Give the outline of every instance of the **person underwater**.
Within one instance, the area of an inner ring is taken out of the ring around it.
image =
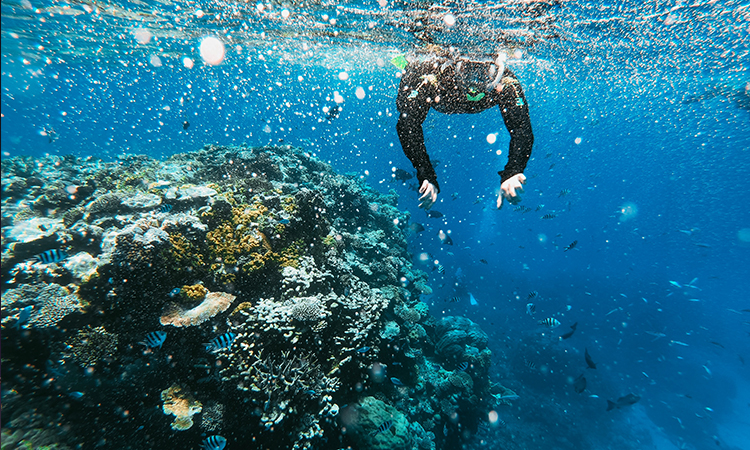
[[[475,114],[497,106],[500,110],[506,127],[511,137],[509,146],[508,161],[504,169],[498,172],[501,178],[501,187],[496,206],[501,209],[504,200],[512,204],[518,204],[526,179],[523,172],[530,157],[534,139],[530,120],[528,104],[518,78],[506,65],[507,55],[499,51],[494,59],[489,58],[453,55],[441,56],[436,54],[407,56],[400,55],[391,61],[403,71],[396,100],[399,113],[397,131],[404,153],[416,170],[419,183],[419,207],[427,210],[436,202],[440,188],[436,174],[427,152],[422,125],[430,109],[446,114]]]

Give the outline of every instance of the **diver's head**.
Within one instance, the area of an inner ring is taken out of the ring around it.
[[[469,101],[478,101],[494,89],[500,82],[505,69],[505,62],[508,56],[503,52],[499,52],[495,59],[477,57],[479,58],[463,57],[458,58],[455,67],[456,79],[459,86],[465,93]]]

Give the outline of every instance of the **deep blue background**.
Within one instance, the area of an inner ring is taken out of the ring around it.
[[[409,239],[413,254],[429,253],[427,264],[414,263],[430,274],[435,294],[425,297],[436,315],[464,314],[479,322],[491,334],[493,350],[500,359],[496,375],[515,387],[523,397],[539,396],[594,420],[609,400],[633,391],[641,395],[647,416],[675,441],[682,440],[702,449],[714,444],[714,435],[725,445],[743,447],[741,433],[750,440],[749,408],[750,314],[740,310],[750,308],[750,243],[739,240],[739,231],[750,227],[750,113],[722,97],[686,105],[682,99],[739,79],[719,71],[686,75],[655,67],[653,73],[632,74],[632,68],[614,63],[605,67],[574,59],[559,62],[530,59],[511,63],[526,89],[536,139],[522,204],[533,210],[522,214],[509,205],[498,212],[494,206],[509,141],[498,110],[471,116],[446,116],[431,112],[424,126],[427,145],[443,191],[435,208],[446,216],[432,220],[416,207],[416,193],[391,178],[393,168],[411,169],[395,135],[397,68],[377,61],[391,56],[383,52],[321,65],[288,60],[286,54],[255,50],[238,55],[231,53],[222,66],[185,68],[177,58],[163,58],[164,66],[156,68],[136,57],[93,65],[24,63],[20,57],[4,58],[2,80],[2,156],[57,154],[95,155],[108,160],[126,152],[160,157],[198,149],[205,143],[257,145],[282,142],[302,146],[342,172],[355,172],[380,191],[395,189],[401,196],[400,207],[411,211],[413,221],[425,224],[426,231]],[[590,387],[584,396],[571,396],[570,380],[584,371],[583,348],[587,348],[599,365],[597,372],[586,371]],[[345,98],[340,118],[327,122],[322,108],[331,104],[335,90]],[[558,317],[562,327],[550,332],[537,327],[536,319]],[[538,290],[536,317],[526,315],[527,293]],[[579,322],[575,337],[561,343],[556,339],[574,322]],[[638,214],[624,221],[620,212],[624,204],[636,205]],[[451,234],[454,246],[442,246],[436,234],[441,229]],[[39,131],[52,126],[60,137],[51,144]],[[534,360],[541,370],[532,373],[523,368],[525,360]],[[696,288],[672,286],[670,280],[686,285],[696,277]],[[360,85],[368,94],[361,101],[353,94]],[[478,299],[479,306],[468,306],[468,291]],[[446,268],[444,276],[432,270],[437,262]],[[499,133],[496,144],[486,142],[489,133]],[[444,301],[456,294],[463,298],[458,304]],[[574,239],[579,242],[575,250],[563,251]],[[350,76],[344,82],[337,76],[344,70]],[[557,214],[553,220],[540,219],[546,213]],[[181,127],[186,117],[191,125],[186,132]],[[665,333],[658,340],[646,332]]]

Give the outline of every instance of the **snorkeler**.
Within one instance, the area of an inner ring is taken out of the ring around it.
[[[397,107],[400,114],[397,126],[397,132],[404,152],[415,168],[420,185],[420,208],[429,209],[435,202],[440,190],[436,174],[426,150],[422,125],[431,107],[444,114],[479,113],[495,106],[499,107],[507,129],[511,137],[509,148],[508,162],[503,170],[497,173],[501,176],[501,190],[497,200],[497,207],[501,209],[504,198],[512,204],[519,203],[526,177],[522,174],[531,155],[533,136],[527,102],[520,83],[514,73],[506,67],[506,54],[501,52],[495,60],[457,56],[443,56],[433,55],[410,58],[398,57],[391,62],[404,71],[397,96]]]

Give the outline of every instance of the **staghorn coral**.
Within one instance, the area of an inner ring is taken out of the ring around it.
[[[225,409],[224,404],[213,401],[211,401],[202,409],[200,428],[205,432],[210,432],[221,431],[223,424]]]
[[[113,358],[117,351],[118,341],[118,335],[108,332],[104,327],[100,326],[93,329],[89,327],[83,330],[79,330],[75,336],[69,341],[66,344],[73,360],[83,367],[93,366],[104,360]]]
[[[165,415],[174,415],[175,418],[171,425],[172,429],[178,431],[183,431],[192,427],[193,423],[192,417],[196,414],[200,413],[202,409],[202,403],[196,400],[178,384],[174,384],[161,392],[161,398],[163,402],[163,411]]]
[[[186,309],[174,303],[169,303],[165,308],[160,319],[161,325],[171,325],[177,327],[185,327],[202,324],[216,315],[227,310],[236,297],[230,294],[222,292],[209,292],[201,303],[192,309]]]

